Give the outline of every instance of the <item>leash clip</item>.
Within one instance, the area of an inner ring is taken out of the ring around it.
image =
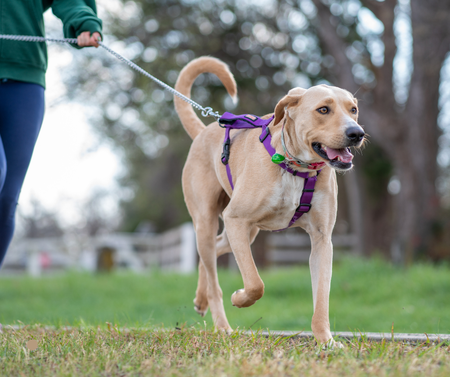
[[[229,137],[224,143],[223,146],[223,152],[221,156],[221,160],[224,165],[227,165],[229,160],[230,154],[230,147],[231,141]]]
[[[206,108],[202,108],[201,114],[203,117],[207,117],[211,116],[217,119],[215,120],[218,121],[219,121],[221,117],[217,111],[214,112],[212,108],[213,107],[204,107]]]

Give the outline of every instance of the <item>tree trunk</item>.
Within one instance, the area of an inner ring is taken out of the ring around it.
[[[435,185],[437,176],[437,161],[439,129],[437,125],[440,75],[440,71],[450,45],[450,1],[431,0],[426,2],[419,0],[411,0],[411,18],[413,42],[413,69],[407,103],[403,108],[396,103],[393,88],[393,63],[398,49],[395,43],[394,26],[396,1],[390,0],[379,2],[372,0],[362,0],[363,5],[371,10],[384,26],[384,32],[381,38],[385,46],[384,63],[381,67],[372,66],[367,56],[361,58],[361,62],[365,61],[365,65],[374,72],[377,82],[375,89],[357,85],[354,81],[352,71],[353,64],[346,56],[347,43],[337,35],[329,8],[319,0],[313,0],[317,8],[320,25],[317,29],[324,52],[333,56],[339,67],[330,73],[330,79],[337,85],[354,92],[359,89],[358,96],[368,99],[360,102],[361,124],[364,124],[373,141],[383,149],[401,183],[401,192],[392,198],[388,196],[385,186],[382,194],[378,196],[378,203],[372,205],[370,198],[370,177],[366,177],[365,184],[364,212],[365,226],[365,249],[386,249],[386,237],[391,247],[391,257],[395,262],[404,263],[427,253],[432,237],[432,224],[437,221],[439,200]]]
[[[413,33],[413,59],[414,69],[412,74],[409,95],[405,110],[402,115],[403,131],[401,147],[397,149],[396,158],[396,165],[402,186],[401,193],[398,197],[397,203],[398,223],[397,246],[404,250],[404,261],[408,262],[427,253],[432,239],[432,232],[433,224],[438,220],[439,198],[436,190],[437,168],[438,139],[440,132],[437,123],[439,112],[438,104],[439,96],[440,72],[450,45],[450,2],[436,0],[424,2],[417,0],[411,0],[411,20]]]

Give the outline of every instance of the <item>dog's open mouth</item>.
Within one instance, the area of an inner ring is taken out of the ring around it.
[[[333,167],[342,170],[349,170],[352,166],[352,162],[353,156],[350,151],[350,148],[335,149],[328,147],[323,144],[315,142],[316,143],[312,143],[312,147],[317,154],[324,159]]]

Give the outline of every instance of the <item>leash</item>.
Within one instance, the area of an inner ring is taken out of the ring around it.
[[[309,178],[309,173],[304,173],[298,172],[292,169],[283,161],[285,157],[277,154],[275,149],[271,145],[271,136],[268,126],[274,117],[264,120],[256,116],[248,114],[242,115],[236,115],[226,112],[222,115],[215,111],[210,107],[204,107],[191,99],[185,96],[149,73],[139,66],[110,48],[104,45],[102,41],[98,41],[99,45],[119,60],[125,63],[131,68],[152,80],[163,88],[186,102],[198,110],[200,110],[203,117],[214,117],[218,122],[220,126],[226,129],[223,151],[221,159],[226,168],[229,181],[232,189],[234,188],[230,167],[228,163],[230,155],[230,145],[231,147],[230,132],[231,129],[241,129],[261,127],[262,131],[260,141],[264,146],[271,157],[272,161],[291,174],[305,179],[304,185],[300,199],[300,203],[295,212],[287,227],[276,231],[281,231],[289,228],[304,214],[308,212],[311,208],[311,202],[313,197],[314,189],[321,166],[312,166],[297,160],[287,151],[284,140],[284,136],[282,133],[282,141],[283,147],[288,157],[287,161],[302,167],[306,167],[317,172],[315,176]],[[0,39],[29,42],[49,42],[73,44],[79,44],[76,38],[51,38],[35,36],[13,35],[0,35]],[[298,165],[299,162],[307,166]]]
[[[131,61],[105,45],[102,41],[98,41],[99,45],[119,60],[127,64],[131,68],[152,80],[166,90],[188,103],[193,107],[201,111],[201,115],[204,117],[214,117],[218,122],[221,117],[221,115],[210,107],[204,107],[191,99],[185,96],[149,73],[139,66]],[[51,38],[35,36],[13,35],[0,35],[0,39],[9,40],[29,42],[49,42],[73,44],[79,44],[76,38]]]

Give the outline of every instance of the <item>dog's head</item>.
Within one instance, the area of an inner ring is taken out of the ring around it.
[[[358,106],[356,98],[349,92],[340,88],[323,85],[318,85],[308,89],[294,88],[278,103],[275,109],[275,126],[281,121],[285,122],[285,131],[288,135],[290,152],[303,161],[319,160],[324,161],[332,168],[344,171],[352,168],[352,155],[349,147],[361,147],[365,134],[361,126],[357,123],[358,115]]]

